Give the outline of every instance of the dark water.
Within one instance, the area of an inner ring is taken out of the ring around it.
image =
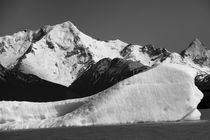
[[[22,130],[7,132],[0,132],[0,140],[81,140],[79,139],[86,140],[143,140],[210,140],[210,109],[206,109],[204,110],[200,110],[202,114],[202,120],[200,121],[175,122],[169,123],[143,123],[128,125],[103,126],[80,127],[60,128],[47,129],[35,130]]]

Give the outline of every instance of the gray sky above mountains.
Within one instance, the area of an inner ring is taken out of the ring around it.
[[[210,0],[126,0],[58,0],[57,1],[51,0],[0,0],[0,36],[8,35],[26,29],[30,29],[34,30],[44,25],[52,25],[69,20],[81,31],[90,36],[104,40],[119,39],[125,42],[140,45],[149,44],[153,44],[157,47],[166,48],[171,51],[179,52],[188,46],[193,39],[197,37],[210,49]]]

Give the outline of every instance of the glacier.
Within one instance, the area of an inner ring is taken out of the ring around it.
[[[32,102],[4,101],[0,101],[0,130],[28,129],[29,128],[44,128],[59,127],[78,126],[99,125],[122,124],[128,123],[149,122],[171,121],[194,120],[199,120],[201,115],[197,107],[198,104],[203,97],[202,92],[195,86],[194,79],[198,71],[191,67],[179,64],[172,64],[164,63],[159,65],[121,81],[113,86],[105,90],[94,95],[82,98],[65,100],[62,101],[37,103]]]

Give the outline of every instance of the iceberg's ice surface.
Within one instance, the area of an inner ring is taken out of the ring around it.
[[[86,98],[68,100],[56,102],[41,103],[19,102],[12,102],[0,101],[0,130],[22,129],[31,128],[47,128],[52,127],[73,126],[117,124],[141,122],[175,121],[184,120],[196,120],[200,119],[200,113],[197,109],[197,106],[203,96],[203,95],[194,84],[194,78],[197,71],[190,67],[177,64],[162,64],[145,72],[140,73],[122,81],[108,89],[97,94]]]

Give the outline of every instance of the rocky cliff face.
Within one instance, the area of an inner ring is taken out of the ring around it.
[[[204,96],[201,102],[198,107],[199,108],[210,108],[210,75],[208,74],[199,74],[201,75],[197,75],[195,78],[195,82],[196,86],[200,89],[198,90],[201,90],[204,95]]]
[[[170,52],[165,49],[156,48],[152,45],[146,45],[142,46],[125,43],[119,40],[101,41],[91,38],[80,31],[70,22],[65,22],[53,26],[47,25],[35,31],[27,30],[16,33],[14,35],[8,36],[0,37],[0,63],[1,67],[0,72],[1,88],[5,87],[6,82],[9,88],[14,83],[24,83],[26,94],[22,94],[25,96],[24,100],[30,100],[27,93],[31,90],[39,92],[41,97],[45,97],[46,93],[40,91],[53,89],[53,97],[59,91],[60,98],[51,98],[47,95],[46,97],[50,100],[54,100],[75,97],[81,97],[91,95],[101,91],[111,86],[124,79],[141,72],[149,68],[152,68],[162,63],[174,63],[188,66],[197,70],[198,75],[195,79],[195,82],[199,89],[206,94],[209,88],[210,60],[210,50],[202,44],[197,38],[190,44],[188,48],[183,51],[179,54],[174,52]],[[15,86],[20,95],[21,91],[21,84],[15,84]],[[2,96],[1,100],[10,99]],[[31,85],[39,85],[39,91],[36,86],[31,86]],[[52,87],[58,87],[58,90],[54,90]],[[208,98],[205,94],[204,98]],[[11,92],[9,89],[7,93]],[[34,99],[35,102],[38,99]]]
[[[149,69],[149,67],[144,65],[139,62],[135,62],[130,60],[126,60],[118,58],[111,59],[107,58],[105,58],[94,64],[89,68],[69,86],[68,90],[74,93],[77,93],[77,97],[83,97],[92,95],[104,90],[123,80],[136,74],[144,71],[148,69]]]

